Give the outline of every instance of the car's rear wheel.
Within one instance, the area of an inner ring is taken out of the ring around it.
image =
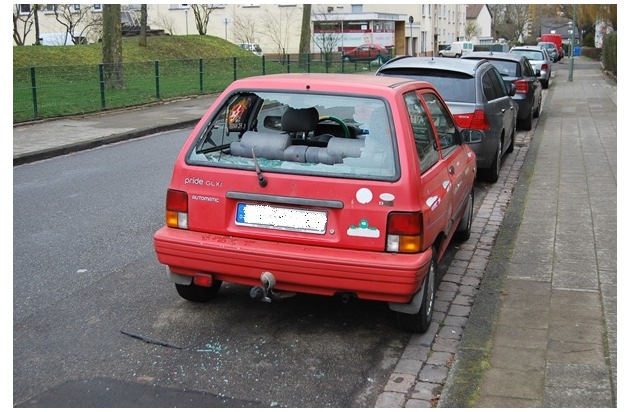
[[[548,89],[549,85],[549,80],[541,80],[541,84],[543,88],[544,89]]]
[[[534,113],[534,118],[538,118],[540,116],[541,106],[542,105],[541,100],[543,99],[540,99]]]
[[[472,224],[473,219],[474,197],[474,191],[472,188],[469,194],[466,207],[466,208],[458,226],[456,230],[455,237],[457,240],[464,241],[469,239],[471,234]]]
[[[499,141],[497,149],[493,162],[490,167],[487,171],[487,179],[490,183],[494,183],[498,181],[500,168],[501,164],[502,148],[502,142],[500,139]]]
[[[533,102],[527,117],[525,119],[521,119],[520,124],[521,128],[528,131],[531,130],[533,124],[534,112],[534,105]]]
[[[217,294],[223,282],[214,280],[212,286],[208,287],[199,286],[192,283],[188,285],[175,284],[178,294],[183,298],[189,301],[196,302],[207,302],[213,299]]]
[[[432,257],[430,267],[422,286],[423,292],[423,300],[419,312],[415,314],[411,314],[396,312],[396,322],[398,328],[417,333],[424,333],[429,327],[431,322],[434,309],[437,284],[437,261],[435,247],[432,250]]]

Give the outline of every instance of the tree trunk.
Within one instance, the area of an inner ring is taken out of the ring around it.
[[[306,66],[307,56],[310,52],[311,26],[311,4],[303,4],[303,10],[301,32],[299,47],[299,55],[298,60],[300,68]]]
[[[141,4],[140,30],[139,41],[139,45],[142,46],[147,46],[147,5],[145,4]]]
[[[39,4],[35,4],[34,6],[33,4],[34,11],[34,15],[35,35],[36,39],[35,41],[35,45],[41,45],[40,36],[40,30],[38,14],[39,8]]]
[[[110,89],[122,89],[126,88],[123,72],[122,39],[121,16],[121,4],[103,4],[102,18],[103,20],[102,49],[104,72],[104,79],[106,87]]]

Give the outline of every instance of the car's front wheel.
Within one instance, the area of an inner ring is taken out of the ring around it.
[[[221,286],[222,281],[217,281],[215,280],[212,285],[213,286],[207,287],[199,286],[192,283],[188,285],[175,284],[178,294],[183,298],[189,301],[196,302],[202,302],[200,303],[208,302],[214,298],[217,294]]]
[[[424,333],[429,327],[431,322],[434,309],[437,284],[437,261],[435,247],[432,250],[432,257],[429,270],[424,280],[422,288],[423,290],[423,300],[419,312],[415,314],[410,314],[398,312],[396,314],[397,327],[401,329],[417,333]]]

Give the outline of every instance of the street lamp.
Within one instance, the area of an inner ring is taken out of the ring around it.
[[[225,40],[227,40],[227,31],[228,19],[226,18],[224,18],[225,32]]]
[[[574,41],[575,37],[576,19],[576,7],[577,6],[573,5],[573,10],[572,23],[571,21],[572,26],[571,35],[570,50],[569,73],[568,77],[568,81],[572,82],[573,80],[574,58]]]
[[[414,56],[415,54],[413,48],[414,44],[413,37],[413,24],[414,20],[413,16],[410,15],[409,17],[410,29],[410,42],[411,42],[410,46],[411,52],[411,56]]]

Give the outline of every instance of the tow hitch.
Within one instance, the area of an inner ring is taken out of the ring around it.
[[[250,291],[250,297],[253,299],[258,300],[269,303],[274,299],[285,298],[295,296],[295,293],[288,292],[282,293],[274,292],[273,289],[276,284],[275,278],[271,272],[266,271],[261,274],[260,280],[261,278],[262,285],[253,287]]]

